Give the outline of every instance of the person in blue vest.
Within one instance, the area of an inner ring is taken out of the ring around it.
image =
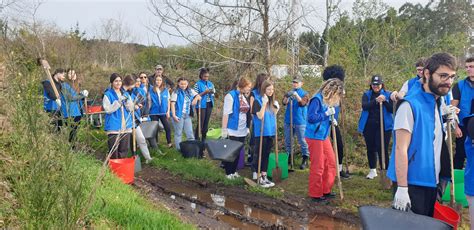
[[[169,121],[170,117],[170,92],[166,85],[161,76],[156,76],[154,85],[149,88],[149,96],[150,116],[151,120],[156,121],[160,121],[162,122],[166,137],[168,147],[170,148],[172,147],[171,134],[171,130]],[[157,148],[155,141],[154,145],[152,140],[151,143],[152,147]]]
[[[374,179],[377,175],[376,166],[377,168],[377,158],[378,156],[379,165],[382,165],[380,122],[380,103],[383,107],[383,116],[384,138],[385,160],[384,164],[386,169],[388,166],[389,156],[388,151],[388,147],[391,137],[391,133],[393,126],[393,119],[392,115],[393,111],[393,103],[390,99],[390,91],[385,90],[383,79],[380,75],[374,75],[371,80],[370,89],[365,92],[362,97],[362,112],[359,121],[358,132],[362,133],[366,142],[368,159],[370,171],[366,178],[369,179]]]
[[[201,139],[205,141],[207,134],[208,130],[208,126],[214,104],[216,90],[214,85],[209,79],[209,75],[210,73],[208,68],[203,67],[199,71],[199,79],[194,86],[194,90],[203,98],[197,106],[196,104],[196,115],[200,114],[201,122],[200,121],[201,127]],[[198,133],[199,127],[196,126],[195,132],[195,136],[199,135]]]
[[[250,92],[252,86],[250,81],[242,76],[239,80],[235,89],[231,90],[224,98],[222,126],[222,131],[221,138],[227,138],[244,143],[246,138],[249,133],[250,117],[251,119],[249,100],[247,96]],[[227,179],[234,179],[241,176],[236,171],[239,160],[238,156],[233,162],[223,162]]]
[[[126,158],[128,154],[130,143],[130,138],[132,131],[132,118],[131,111],[133,111],[134,104],[131,97],[122,87],[122,77],[116,73],[110,75],[110,82],[111,86],[105,90],[103,100],[103,106],[105,113],[105,124],[104,129],[108,136],[108,141],[109,153],[112,159]]]
[[[62,114],[71,129],[69,136],[69,142],[73,142],[76,136],[79,123],[82,118],[83,114],[82,109],[82,100],[88,96],[88,90],[83,90],[78,93],[74,87],[74,85],[77,81],[77,76],[74,70],[71,69],[67,71],[68,75],[68,81],[64,81],[61,83],[62,87],[62,93],[64,96],[64,103],[61,108]]]
[[[344,148],[344,141],[338,124],[335,126],[336,134],[334,138],[332,131],[330,135],[331,139],[336,138],[337,142],[338,154],[338,159],[339,163],[338,168],[341,178],[346,179],[350,179],[350,174],[348,170],[343,170]],[[324,81],[331,79],[338,79],[344,82],[345,76],[345,71],[342,66],[336,65],[332,65],[325,68],[322,75]],[[339,115],[341,114],[342,100],[341,98],[341,103],[339,106],[335,106],[335,114],[336,124],[339,120]],[[343,96],[346,95],[344,91]]]
[[[171,96],[170,103],[171,101],[170,107],[173,120],[175,145],[176,149],[180,150],[180,144],[182,140],[183,129],[186,136],[186,140],[194,140],[195,138],[193,133],[192,120],[190,116],[191,105],[194,107],[201,98],[201,97],[198,93],[189,87],[189,83],[187,79],[181,76],[177,81],[178,86],[176,90],[174,90]]]
[[[264,188],[274,187],[272,186],[276,185],[267,178],[267,172],[269,156],[271,149],[272,149],[276,130],[276,118],[279,108],[279,103],[274,97],[274,86],[272,82],[267,80],[262,83],[260,90],[260,95],[256,96],[254,99],[252,107],[253,119],[253,129],[255,135],[254,140],[256,149],[255,152],[256,163],[253,167],[258,169],[258,159],[260,148],[260,139],[262,136],[262,143],[260,167],[261,171],[260,178],[257,178],[258,185]],[[263,118],[263,132],[261,134],[262,120]]]
[[[306,91],[302,89],[303,82],[301,77],[295,77],[292,82],[294,88],[285,94],[282,103],[287,106],[286,108],[284,122],[285,122],[284,127],[285,145],[287,153],[291,155],[291,148],[294,146],[291,146],[291,138],[295,138],[291,136],[291,125],[290,106],[293,106],[292,110],[293,126],[293,133],[296,137],[301,149],[302,158],[302,162],[299,169],[305,169],[308,165],[308,161],[309,155],[308,146],[304,138],[304,135],[306,127],[307,105],[309,101],[309,95]]]
[[[44,100],[43,105],[43,109],[52,117],[56,132],[58,132],[63,123],[62,121],[61,108],[64,103],[64,97],[62,91],[62,87],[61,83],[65,78],[65,70],[60,68],[55,70],[52,76],[54,83],[54,85],[59,95],[59,99],[56,95],[54,91],[53,86],[49,80],[42,81],[43,89],[43,98]]]
[[[249,155],[248,162],[251,163],[252,177],[253,180],[257,180],[257,168],[253,167],[259,164],[255,161],[259,158],[256,154],[259,152],[255,152],[257,143],[255,143],[255,138],[254,131],[253,133],[254,128],[250,128],[249,153]],[[253,120],[253,112],[252,107],[254,103],[255,99],[255,98],[260,97],[260,90],[263,83],[265,81],[270,79],[269,75],[265,73],[259,73],[256,78],[253,89],[250,93],[250,100],[249,98],[250,103],[252,118],[252,122]],[[253,127],[253,121],[250,126]]]
[[[446,151],[442,151],[444,140],[441,111],[441,97],[448,94],[456,76],[457,62],[455,57],[447,53],[436,53],[427,60],[423,72],[422,85],[413,89],[401,102],[396,113],[394,124],[395,135],[387,175],[393,181],[395,190],[393,208],[406,211],[410,209],[417,214],[429,216],[433,216],[434,206],[437,196],[437,187],[441,177],[450,177],[450,168],[449,155]],[[447,119],[454,120],[455,111],[451,106]]]
[[[465,65],[467,76],[465,79],[461,80],[453,86],[452,93],[453,96],[452,105],[456,106],[460,109],[459,116],[459,124],[456,125],[455,135],[456,137],[456,153],[454,157],[454,169],[462,169],[464,166],[466,155],[464,147],[466,136],[466,128],[464,120],[474,109],[474,57],[466,58]]]
[[[404,82],[404,83],[399,91],[393,91],[390,97],[392,101],[397,102],[398,100],[402,100],[408,93],[410,89],[414,86],[421,86],[423,74],[423,70],[425,65],[425,58],[420,58],[415,62],[416,73],[415,77],[412,78]]]
[[[308,107],[307,126],[306,125],[305,137],[310,153],[310,168],[308,186],[308,196],[311,197],[313,202],[322,204],[327,203],[327,199],[334,198],[335,194],[331,190],[337,174],[335,156],[329,137],[331,130],[331,125],[336,125],[337,121],[334,117],[335,113],[335,106],[338,106],[343,95],[344,87],[344,83],[336,77],[323,82],[322,86],[313,96],[310,100]]]
[[[465,194],[469,204],[470,228],[470,229],[474,229],[474,113],[472,113],[464,120],[465,128],[466,132],[463,134],[466,136],[465,145],[466,154],[467,162],[465,169],[465,173],[464,184]]]

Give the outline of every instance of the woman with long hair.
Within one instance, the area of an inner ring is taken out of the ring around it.
[[[326,202],[328,198],[332,198],[336,195],[330,191],[334,183],[336,174],[336,164],[334,154],[329,137],[332,122],[334,126],[336,121],[334,118],[335,111],[334,107],[339,105],[343,92],[343,82],[338,79],[331,79],[324,82],[321,87],[310,100],[308,108],[307,125],[305,133],[305,137],[310,153],[310,171],[308,187],[308,193],[315,203]]]
[[[83,115],[82,108],[83,103],[82,102],[83,99],[88,96],[88,90],[83,90],[80,92],[78,92],[79,88],[76,72],[72,69],[67,69],[67,78],[61,83],[62,87],[61,86],[64,97],[65,104],[61,108],[63,118],[67,119],[66,123],[68,124],[71,129],[69,136],[69,142],[73,142],[76,136],[78,127]]]
[[[222,138],[227,138],[244,143],[246,137],[249,133],[250,115],[250,105],[248,99],[245,95],[249,93],[251,89],[251,82],[245,78],[241,78],[238,82],[236,88],[232,90],[225,96],[224,100],[222,124]],[[236,171],[239,159],[238,157],[232,162],[223,162],[226,173],[228,179],[233,179],[239,177],[239,175]]]
[[[148,103],[150,107],[150,116],[151,120],[156,121],[161,121],[163,125],[166,135],[167,144],[170,149],[172,147],[171,136],[171,130],[169,122],[170,114],[170,94],[169,90],[166,86],[166,84],[161,76],[156,76],[154,80],[155,80],[153,86],[149,88],[149,94]]]

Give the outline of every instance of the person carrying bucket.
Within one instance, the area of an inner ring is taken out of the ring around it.
[[[288,92],[284,96],[283,101],[283,105],[287,106],[286,108],[284,122],[285,122],[284,126],[285,146],[287,153],[291,154],[293,146],[292,145],[292,138],[295,138],[291,134],[296,134],[298,142],[301,148],[302,158],[302,162],[299,169],[303,169],[307,168],[309,155],[308,146],[304,138],[304,135],[306,127],[307,105],[309,101],[309,97],[307,92],[302,89],[303,82],[301,77],[295,77],[292,82],[293,88]]]
[[[466,198],[467,198],[469,205],[470,229],[474,229],[474,112],[472,109],[470,115],[465,120],[466,131],[465,136],[466,134],[465,146],[467,162],[465,169],[465,177],[464,182]]]
[[[108,141],[109,153],[111,153],[111,158],[114,159],[126,158],[127,157],[130,145],[130,138],[132,131],[132,113],[134,104],[129,94],[122,89],[122,77],[116,73],[110,75],[110,81],[111,87],[105,90],[103,100],[103,108],[106,113],[105,118],[105,124],[104,129],[108,136]]]
[[[393,103],[390,99],[390,91],[385,90],[383,80],[380,75],[374,75],[371,80],[370,89],[365,92],[362,97],[362,112],[359,120],[358,131],[363,134],[367,148],[367,154],[370,171],[366,178],[369,179],[374,179],[377,175],[376,167],[377,165],[377,156],[379,161],[380,165],[388,166],[388,151],[384,151],[385,155],[384,157],[385,161],[382,165],[382,153],[380,125],[381,118],[380,117],[380,105],[382,102],[383,112],[384,143],[384,149],[388,150],[387,145],[388,147],[390,141],[392,128],[393,128],[393,119],[392,115],[393,111]]]
[[[262,83],[260,91],[260,95],[255,95],[252,107],[254,131],[255,137],[254,142],[257,147],[255,152],[258,157],[256,160],[257,164],[253,166],[257,169],[257,182],[260,187],[267,188],[272,187],[276,185],[267,178],[267,171],[269,155],[272,148],[276,130],[275,123],[276,125],[276,119],[279,108],[279,103],[274,97],[274,86],[272,82],[267,80]]]
[[[437,196],[437,185],[442,177],[450,176],[450,165],[449,156],[446,151],[442,151],[444,140],[441,111],[441,97],[448,94],[452,84],[456,77],[457,62],[455,57],[447,53],[436,53],[427,60],[423,71],[421,87],[413,88],[400,104],[395,117],[394,125],[395,135],[387,175],[393,182],[395,192],[393,206],[396,209],[407,211],[411,209],[414,213],[433,217],[434,207]],[[450,121],[454,119],[455,107],[447,105],[445,113]]]
[[[249,93],[251,89],[251,82],[246,78],[240,78],[235,89],[231,90],[224,98],[222,126],[222,138],[227,138],[244,143],[246,137],[249,133],[250,117],[250,106],[248,98],[245,95]],[[241,176],[236,171],[239,160],[238,156],[233,162],[223,162],[226,173],[226,177],[229,179],[234,179]]]
[[[174,138],[175,140],[175,146],[178,151],[180,150],[180,144],[182,140],[182,134],[184,129],[187,140],[194,140],[195,138],[193,133],[192,120],[190,116],[191,105],[196,105],[201,98],[199,94],[195,91],[189,87],[189,83],[187,79],[181,76],[177,81],[177,89],[173,91],[170,101],[171,101],[171,105],[172,120],[175,132]]]
[[[335,111],[334,107],[338,105],[343,94],[343,82],[338,79],[329,79],[323,83],[320,89],[314,94],[309,103],[308,109],[307,124],[305,134],[305,138],[309,148],[310,156],[310,169],[308,187],[308,194],[312,201],[318,203],[326,203],[328,198],[334,198],[335,194],[331,192],[332,187],[334,183],[336,175],[336,164],[335,155],[329,139],[329,134],[331,125],[337,122],[334,118]]]

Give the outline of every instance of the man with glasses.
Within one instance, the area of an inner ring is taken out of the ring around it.
[[[459,125],[456,125],[455,136],[456,134],[456,153],[454,157],[454,169],[463,169],[466,155],[464,144],[466,137],[466,121],[465,119],[474,113],[474,57],[469,57],[471,58],[466,59],[465,65],[467,76],[466,78],[460,81],[455,85],[453,87],[452,92],[453,96],[452,105],[456,106],[460,109],[459,116]]]
[[[423,58],[419,58],[415,64],[416,72],[416,76],[404,82],[401,89],[397,93],[397,91],[392,92],[390,98],[395,102],[404,98],[410,89],[412,89],[414,85],[420,85],[421,83],[421,79],[423,75],[423,71],[425,63],[425,59]]]
[[[423,71],[421,87],[414,87],[401,103],[396,114],[394,123],[395,137],[387,175],[394,183],[396,190],[393,203],[394,208],[407,211],[410,209],[415,213],[428,216],[433,216],[434,206],[437,196],[437,186],[441,177],[450,177],[450,171],[449,154],[441,148],[446,148],[442,126],[443,120],[441,114],[441,97],[448,94],[456,76],[457,63],[455,57],[447,53],[436,53],[427,60]],[[447,119],[453,119],[455,115],[455,108],[448,106]]]
[[[156,65],[155,68],[154,74],[148,76],[148,81],[150,85],[154,85],[155,83],[155,77],[157,76],[161,76],[166,85],[170,90],[170,92],[173,90],[174,86],[174,82],[167,77],[168,76],[163,75],[164,69],[162,65]]]

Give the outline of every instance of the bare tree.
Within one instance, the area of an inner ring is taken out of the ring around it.
[[[201,59],[206,63],[218,65],[223,63],[235,65],[238,74],[250,68],[264,68],[268,73],[276,58],[272,56],[271,51],[282,45],[282,40],[288,33],[288,29],[294,25],[301,17],[290,14],[289,1],[281,0],[270,1],[266,0],[205,0],[201,3],[187,0],[150,0],[150,11],[157,16],[158,21],[153,28],[160,40],[165,36],[183,39],[210,56]]]

